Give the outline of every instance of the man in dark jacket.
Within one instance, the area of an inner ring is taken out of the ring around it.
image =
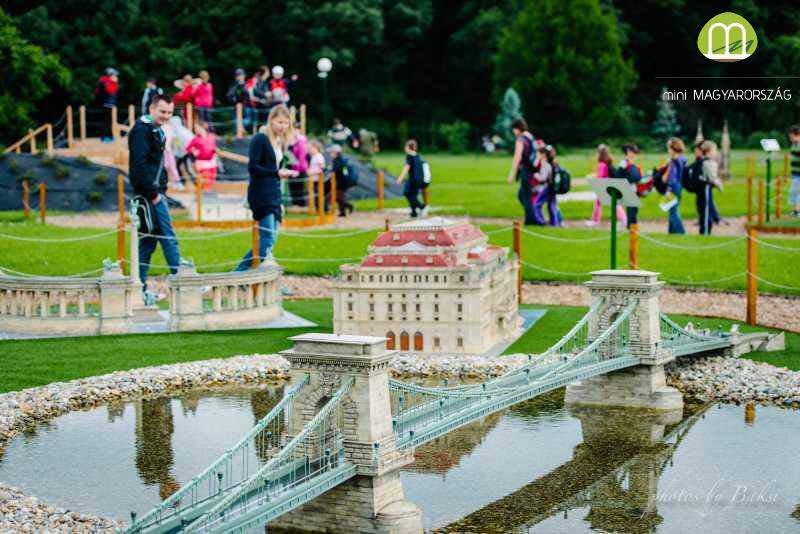
[[[147,292],[146,280],[150,261],[157,244],[161,244],[164,255],[170,267],[171,272],[175,274],[180,263],[180,254],[165,195],[167,188],[167,179],[164,163],[165,134],[162,127],[173,115],[174,105],[169,96],[161,94],[154,97],[150,105],[148,115],[144,115],[137,120],[128,137],[129,149],[129,176],[135,196],[142,196],[150,203],[153,225],[152,235],[142,234],[139,241],[140,279],[144,286],[146,304],[154,304],[154,296]]]
[[[624,157],[616,174],[622,178],[626,178],[635,192],[637,189],[637,185],[643,178],[641,169],[635,162],[636,158],[640,151],[638,147],[634,144],[627,144],[622,146],[622,150]],[[638,223],[638,207],[626,207],[627,223],[629,229],[630,225]]]
[[[336,178],[336,200],[338,207],[340,217],[345,217],[354,211],[354,205],[347,200],[347,190],[356,185],[353,174],[355,172],[347,159],[342,153],[342,149],[340,145],[335,144],[327,149],[332,159],[331,163],[333,172]],[[326,184],[326,193],[328,193],[328,188],[329,184]]]

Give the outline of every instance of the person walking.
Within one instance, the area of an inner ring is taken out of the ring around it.
[[[360,145],[359,140],[347,126],[343,124],[342,120],[334,117],[332,127],[327,131],[327,136],[329,143],[344,146],[350,145],[354,149],[358,149]]]
[[[596,177],[602,179],[613,177],[614,167],[613,159],[610,153],[610,148],[605,144],[600,144],[597,148],[597,168]],[[599,199],[595,200],[591,218],[587,223],[588,226],[595,226],[600,224],[602,219],[602,205]],[[627,225],[627,217],[624,209],[622,205],[618,203],[617,208],[617,218],[623,225]]]
[[[355,171],[343,153],[340,145],[335,144],[327,148],[332,159],[331,164],[333,174],[336,178],[336,200],[338,207],[340,217],[345,217],[354,211],[354,205],[347,200],[347,190],[356,185],[356,180]],[[325,185],[326,198],[329,196],[331,186],[329,180]]]
[[[404,194],[409,204],[411,217],[415,219],[418,215],[425,216],[426,212],[427,206],[419,200],[419,196],[424,184],[424,174],[422,160],[418,152],[418,144],[416,140],[410,139],[405,143],[406,162],[401,172],[396,181],[398,185],[402,184],[407,176],[409,177],[404,186]]]
[[[235,106],[242,103],[243,109],[243,128],[246,132],[250,129],[252,118],[251,108],[249,107],[250,97],[246,82],[244,69],[237,68],[234,73],[234,81],[228,89],[226,97],[231,105]],[[237,121],[236,111],[234,108],[233,115],[234,121]]]
[[[713,141],[705,140],[696,147],[696,155],[699,151],[698,158],[699,168],[700,172],[699,177],[701,188],[696,197],[696,206],[698,214],[699,232],[702,236],[711,234],[713,225],[718,222],[719,214],[715,220],[714,213],[716,209],[713,203],[713,188],[722,189],[722,184],[718,174],[718,163],[715,158],[716,154],[716,145]]]
[[[684,154],[685,146],[682,140],[678,138],[670,138],[667,143],[669,157],[669,161],[660,178],[666,185],[668,199],[667,200],[671,205],[668,211],[668,233],[673,234],[685,234],[685,229],[680,214],[680,205],[682,193],[682,180],[684,169],[688,165],[688,160]]]
[[[141,115],[147,114],[151,103],[154,97],[157,95],[163,94],[163,90],[159,87],[158,87],[156,79],[151,77],[147,80],[145,89],[143,93],[141,104]]]
[[[555,162],[553,156],[553,148],[548,145],[544,146],[539,146],[536,151],[536,163],[534,163],[532,200],[533,206],[533,216],[536,225],[543,225],[547,224],[542,213],[542,209],[545,203],[547,203],[548,209],[548,218],[550,226],[560,226],[558,214],[557,201],[557,196],[553,186],[553,180],[555,168]]]
[[[207,123],[200,122],[195,125],[195,136],[189,143],[186,148],[187,152],[193,155],[195,162],[195,167],[198,178],[202,180],[203,189],[207,191],[211,189],[217,177],[218,167],[216,139],[216,135],[210,132]]]
[[[791,145],[790,149],[791,167],[791,184],[790,201],[793,209],[792,214],[796,217],[800,217],[800,125],[793,125],[789,130],[789,138]]]
[[[523,208],[525,225],[531,225],[536,224],[533,207],[532,194],[533,165],[531,158],[534,152],[534,139],[524,119],[520,118],[512,123],[511,130],[516,139],[512,164],[507,177],[507,181],[510,186],[515,180],[519,181],[518,199]]]
[[[630,183],[633,191],[638,194],[637,189],[637,184],[643,180],[643,174],[641,169],[635,162],[640,150],[635,144],[626,144],[622,146],[624,158],[616,174],[625,179]],[[638,207],[628,206],[626,209],[627,220],[626,225],[627,229],[633,224],[638,224]]]
[[[271,111],[267,119],[267,124],[261,127],[250,143],[248,169],[250,177],[247,195],[248,203],[252,212],[253,220],[258,221],[259,227],[259,257],[262,264],[271,256],[271,251],[277,242],[280,224],[282,219],[281,188],[281,179],[288,179],[296,176],[296,171],[280,167],[288,146],[288,136],[291,125],[289,110],[284,106],[276,106]],[[253,252],[251,248],[245,255],[235,271],[245,271],[252,268]]]
[[[169,96],[161,94],[154,97],[151,103],[148,114],[138,118],[128,135],[129,157],[129,176],[134,195],[143,197],[145,202],[149,202],[153,227],[150,234],[141,234],[139,242],[139,277],[143,285],[145,304],[149,306],[155,304],[155,295],[147,290],[147,277],[153,252],[159,242],[172,274],[176,274],[180,261],[180,253],[165,195],[167,188],[167,177],[164,167],[164,154],[166,139],[163,127],[170,119],[174,110],[174,105]]]
[[[104,129],[100,140],[105,143],[113,141],[114,133],[112,110],[117,105],[117,96],[119,88],[118,71],[110,66],[99,79],[95,88],[94,95],[99,102],[103,109],[104,117]]]
[[[213,108],[214,94],[213,86],[210,82],[210,76],[208,72],[204,70],[199,72],[198,77],[193,86],[192,93],[192,98],[198,114],[199,121],[207,123],[209,132],[214,131],[211,113]]]
[[[307,206],[307,201],[306,184],[308,179],[309,155],[309,145],[307,137],[303,135],[300,129],[300,123],[295,123],[291,131],[290,145],[289,149],[293,157],[290,166],[291,169],[297,172],[297,176],[289,180],[289,191],[291,199],[293,205],[300,206]]]

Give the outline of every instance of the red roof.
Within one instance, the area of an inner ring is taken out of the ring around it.
[[[362,261],[361,265],[367,267],[447,267],[456,265],[455,257],[449,254],[419,255],[414,254],[404,255],[378,254],[372,254],[365,257]]]
[[[469,224],[462,224],[460,225],[442,229],[420,230],[387,231],[381,234],[372,244],[372,246],[379,247],[394,247],[401,246],[414,241],[425,246],[454,246],[467,243],[484,236],[480,229]]]
[[[505,252],[503,248],[499,246],[495,245],[488,245],[479,252],[475,252],[471,251],[468,254],[468,259],[487,261],[491,260],[500,256]]]

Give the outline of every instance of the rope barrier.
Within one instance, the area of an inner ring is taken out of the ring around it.
[[[511,226],[507,226],[509,227],[504,227],[489,231],[482,232],[486,235],[491,235],[504,231],[512,230],[514,228]]]
[[[695,246],[679,245],[663,241],[653,238],[646,234],[639,234],[639,237],[647,241],[669,248],[684,250],[706,250],[723,248],[742,241],[747,240],[746,236],[734,238],[723,243],[701,246]]]
[[[16,236],[8,234],[0,234],[0,238],[2,238],[19,241],[29,242],[52,243],[85,241],[99,238],[118,233],[116,229],[110,231],[86,236],[67,238],[31,238],[20,236]]]
[[[546,235],[531,231],[525,228],[522,228],[521,231],[526,234],[533,236],[538,237],[549,240],[563,242],[596,242],[609,240],[611,236],[606,236],[591,238],[566,238]]]
[[[551,274],[580,277],[587,276],[591,274],[588,272],[567,272],[554,270],[539,266],[525,261],[521,261],[521,264],[528,267],[544,272]]]
[[[719,283],[732,280],[739,277],[747,275],[747,271],[727,276],[717,279],[713,280],[693,281],[686,281],[682,280],[670,279],[662,277],[660,279],[669,283],[673,284],[694,286]]]
[[[10,273],[15,275],[33,278],[79,278],[98,273],[103,271],[105,269],[100,268],[89,271],[67,275],[48,275],[27,273],[15,270],[4,266],[0,266],[0,271]]]
[[[800,291],[800,287],[796,286],[790,286],[776,283],[765,279],[753,273],[744,273],[749,274],[754,278],[760,282],[768,285],[774,287],[782,289],[796,291]]]
[[[790,253],[800,253],[800,247],[786,247],[770,243],[757,238],[753,238],[754,241],[760,245],[770,248],[783,251]]]

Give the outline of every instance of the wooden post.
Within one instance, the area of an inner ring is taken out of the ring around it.
[[[117,224],[117,260],[124,273],[125,257],[125,226],[124,217],[121,217]]]
[[[324,173],[320,173],[318,176],[318,193],[317,197],[318,203],[318,218],[320,224],[322,224],[324,217],[324,204],[325,200],[324,185]]]
[[[37,154],[37,150],[36,141],[33,129],[29,129],[30,141],[30,153],[34,155]]]
[[[29,218],[30,212],[30,197],[29,180],[23,180],[22,185],[23,212],[26,220]]]
[[[46,126],[46,149],[48,155],[52,155],[54,148],[54,144],[52,124],[48,123]]]
[[[778,176],[776,182],[776,187],[775,210],[775,216],[776,220],[781,218],[782,212],[781,201],[782,203],[781,192],[781,185],[783,181],[784,177],[782,176]]]
[[[260,240],[259,231],[259,221],[254,220],[252,230],[252,260],[251,264],[253,269],[256,269],[260,264],[260,245],[259,238]]]
[[[187,102],[185,110],[186,112],[186,126],[189,131],[194,135],[193,125],[194,127],[194,121],[193,106],[191,102]]]
[[[513,249],[517,259],[517,268],[518,266],[517,281],[518,304],[522,304],[522,249],[521,226],[519,221],[513,221]]]
[[[630,269],[638,269],[639,243],[638,228],[638,224],[631,224],[629,230],[629,236],[630,240],[629,247],[629,263]]]
[[[196,203],[196,222],[200,224],[202,223],[202,198],[203,180],[203,176],[202,172],[198,172],[196,179],[195,185]]]
[[[301,103],[300,108],[300,127],[302,135],[306,135],[307,131],[306,112],[306,105]]]
[[[294,125],[297,121],[297,110],[295,106],[291,106],[289,107],[290,119],[290,123],[291,123],[293,127]]]
[[[67,139],[67,144],[68,148],[72,148],[74,141],[74,136],[73,113],[72,105],[68,105],[66,109],[66,117]]]
[[[315,215],[315,203],[314,176],[309,175],[306,180],[307,188],[307,197],[308,215]]]
[[[113,106],[111,109],[111,113],[112,137],[116,140],[119,135],[118,126],[118,113],[117,106]]]
[[[757,222],[759,226],[763,226],[765,219],[764,207],[765,195],[765,184],[764,180],[758,180],[758,215]]]
[[[124,223],[125,217],[125,212],[124,189],[124,177],[122,173],[118,173],[117,183],[118,191],[118,201],[119,221]]]
[[[244,137],[243,118],[243,110],[242,103],[236,103],[236,138],[240,138]]]
[[[39,183],[39,206],[41,222],[42,224],[46,224],[46,185],[43,183]]]
[[[331,176],[331,194],[330,209],[330,213],[332,216],[335,215],[336,211],[337,200],[336,196],[337,194],[336,173],[332,171]]]
[[[79,129],[80,137],[81,141],[85,141],[86,137],[86,109],[84,105],[79,106]]]
[[[752,217],[753,183],[753,177],[749,169],[749,158],[748,160],[748,169],[746,178],[747,182],[747,220],[748,224],[752,222]]]
[[[428,188],[426,187],[425,186],[422,190],[423,203],[426,207],[428,206],[430,202]]]
[[[135,107],[132,103],[128,107],[128,124],[130,128],[133,128],[135,124],[136,116]]]
[[[382,211],[384,208],[384,171],[379,169],[377,177],[377,209]]]
[[[747,234],[748,239],[747,250],[747,302],[746,321],[748,325],[756,325],[757,321],[757,278],[757,244],[756,239],[757,233],[755,229],[747,227]]]

